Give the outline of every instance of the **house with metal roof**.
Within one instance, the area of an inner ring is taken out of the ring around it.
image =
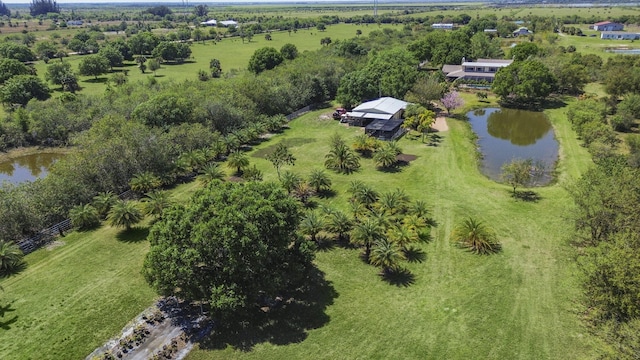
[[[593,29],[597,31],[621,31],[624,29],[624,25],[620,23],[617,23],[609,21],[604,21],[602,22],[598,22],[593,25]]]
[[[499,69],[508,66],[514,61],[510,59],[479,59],[476,61],[462,61],[464,62],[460,65],[444,65],[442,69],[443,72],[448,79],[453,81],[461,79],[464,80],[493,82],[495,75]]]
[[[525,36],[533,34],[534,33],[527,28],[525,27],[521,27],[519,28],[513,32],[513,36],[515,37],[520,36]]]
[[[215,19],[211,19],[200,23],[201,25],[206,26],[217,26],[217,21]]]
[[[365,133],[370,136],[382,140],[393,141],[401,136],[405,133],[405,129],[401,127],[404,121],[403,119],[392,119],[390,120],[375,120],[365,127]]]
[[[390,97],[384,97],[363,103],[352,109],[352,111],[346,113],[347,122],[351,125],[356,126],[365,126],[373,120],[380,120],[401,119],[402,115],[408,104],[407,102]]]
[[[620,31],[604,31],[602,32],[601,33],[601,39],[623,40],[635,40],[640,39],[640,33],[635,33]]]

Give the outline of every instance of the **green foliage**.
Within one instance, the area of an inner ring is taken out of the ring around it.
[[[6,58],[13,59],[17,60],[21,62],[27,62],[36,60],[35,54],[25,45],[17,44],[13,42],[6,41],[4,42],[0,42],[0,58]]]
[[[436,75],[429,76],[425,76],[419,77],[411,89],[407,92],[406,97],[407,101],[419,104],[427,108],[433,108],[433,101],[441,99],[445,92],[446,88],[441,79]]]
[[[293,166],[295,162],[295,158],[286,145],[282,143],[278,143],[276,147],[273,152],[267,155],[266,159],[271,162],[276,171],[280,180],[280,170],[283,165],[288,165]]]
[[[263,180],[263,173],[255,164],[251,167],[249,167],[244,170],[242,174],[242,178],[247,181],[254,181],[254,182]]]
[[[38,77],[34,75],[16,75],[7,80],[0,89],[0,101],[8,105],[17,104],[24,106],[32,99],[43,100],[47,99],[50,95],[48,86]]]
[[[51,59],[55,57],[58,51],[56,44],[50,41],[42,41],[37,43],[34,49],[36,54],[37,54],[38,58],[43,59],[47,58]]]
[[[470,47],[471,45],[470,57],[473,59],[477,59],[481,58],[488,59],[499,59],[504,57],[504,53],[501,48],[501,44],[500,39],[491,37],[483,32],[476,32],[470,39]]]
[[[142,55],[151,55],[152,52],[160,42],[159,38],[154,34],[148,31],[144,31],[137,34],[129,38],[129,45],[133,54]]]
[[[201,171],[201,173],[197,178],[205,185],[215,180],[223,180],[225,176],[224,172],[222,170],[218,164],[214,163],[210,163],[205,165]]]
[[[287,60],[291,60],[295,59],[298,55],[298,51],[296,46],[294,44],[288,43],[286,44],[285,44],[281,47],[280,52],[283,58]]]
[[[6,5],[2,2],[0,2],[0,16],[5,16],[9,17],[11,16],[11,12]]]
[[[47,66],[47,71],[45,75],[45,79],[51,83],[55,85],[63,85],[67,80],[70,75],[73,75],[71,64],[68,62],[53,62]]]
[[[370,260],[371,250],[375,242],[383,239],[384,235],[384,229],[376,219],[370,218],[366,218],[355,224],[350,234],[350,241],[356,245],[363,246],[365,250],[364,257],[368,263]]]
[[[228,156],[227,163],[228,167],[236,169],[236,174],[238,175],[242,174],[243,169],[249,167],[249,160],[246,154],[242,152],[238,151],[234,151]]]
[[[397,164],[397,154],[394,148],[390,146],[387,143],[380,147],[374,152],[373,159],[377,167],[384,169],[394,168]]]
[[[477,254],[489,254],[497,252],[501,249],[493,230],[480,221],[472,217],[469,217],[456,226],[452,234],[453,240],[458,242],[463,246],[467,248],[471,251]]]
[[[211,73],[211,77],[214,78],[218,78],[221,76],[222,70],[220,62],[218,59],[211,59],[209,64],[209,68]]]
[[[281,292],[303,284],[312,265],[313,253],[308,243],[295,234],[301,214],[297,203],[276,185],[272,183],[249,182],[245,183],[213,183],[196,193],[186,206],[173,208],[165,214],[165,218],[154,225],[149,236],[151,247],[144,264],[144,274],[148,282],[162,295],[174,295],[189,301],[207,301],[215,317],[219,318],[242,312],[253,312],[254,306],[260,297],[273,298]]]
[[[546,66],[537,60],[527,60],[519,62],[515,62],[506,67],[499,69],[492,84],[491,88],[493,92],[500,96],[502,101],[506,103],[513,104],[532,105],[546,98],[554,89],[556,84],[556,80]]]
[[[100,224],[100,219],[98,211],[93,205],[89,204],[79,205],[71,209],[69,213],[69,216],[74,227],[75,227],[81,230],[88,230],[92,229],[96,227]]]
[[[327,155],[325,155],[325,167],[340,173],[348,174],[356,171],[360,166],[360,162],[358,157],[349,147],[342,143],[333,147]]]
[[[29,7],[31,16],[46,15],[49,13],[59,13],[60,9],[55,0],[32,0]]]
[[[505,182],[512,186],[514,196],[516,193],[517,186],[528,187],[534,185],[536,181],[540,179],[540,177],[544,175],[545,169],[543,164],[534,162],[531,158],[527,159],[514,159],[510,162],[503,164],[501,168],[502,173],[501,176],[504,182]]]
[[[409,44],[408,49],[413,55],[415,60],[422,61],[426,60],[435,65],[452,64],[461,64],[463,58],[470,58],[471,45],[469,36],[463,29],[448,32],[438,31],[429,32],[420,39]]]
[[[280,178],[280,182],[282,186],[288,193],[292,193],[303,181],[302,177],[296,173],[289,171],[285,171]]]
[[[284,59],[282,54],[272,47],[264,47],[255,51],[249,61],[248,69],[254,73],[258,74],[266,70],[270,70],[282,63]]]
[[[160,187],[162,183],[161,179],[152,173],[152,172],[146,171],[132,177],[132,178],[129,182],[131,189],[136,192],[143,194],[145,194]]]
[[[343,212],[338,210],[334,210],[329,213],[325,223],[326,229],[328,231],[338,235],[338,241],[344,241],[346,237],[352,229],[354,224],[353,220],[347,215]]]
[[[153,191],[145,193],[147,194],[142,200],[142,210],[144,214],[152,216],[156,221],[162,218],[165,211],[171,207],[174,203],[171,199],[166,191]]]
[[[124,57],[119,49],[114,46],[108,45],[100,48],[98,54],[107,59],[110,69],[113,70],[113,67],[122,66],[124,59]]]
[[[325,171],[321,169],[313,169],[309,176],[308,184],[314,188],[316,193],[320,193],[321,192],[330,190],[332,183],[331,179]]]
[[[143,215],[139,208],[136,202],[132,201],[120,200],[114,204],[108,214],[107,220],[111,226],[118,227],[124,227],[127,231],[134,225],[138,223],[143,220]]]
[[[11,274],[22,266],[23,262],[22,260],[24,255],[18,246],[12,243],[0,240],[0,278],[11,275]]]
[[[193,108],[193,102],[188,98],[174,94],[165,93],[161,93],[150,98],[146,101],[139,104],[132,112],[131,117],[140,122],[150,126],[163,127],[176,124],[187,123],[192,120]]]
[[[27,75],[32,74],[31,70],[25,65],[21,62],[17,60],[9,58],[0,58],[0,85],[12,77],[18,75]]]
[[[95,79],[97,79],[99,75],[106,73],[110,67],[108,59],[101,55],[97,54],[98,55],[88,55],[81,60],[78,66],[79,74],[87,76],[94,76]]]
[[[324,228],[325,224],[322,218],[315,211],[309,211],[300,223],[299,228],[300,232],[304,235],[310,236],[311,241],[317,242],[317,236]]]
[[[392,241],[383,238],[375,241],[370,257],[370,263],[375,266],[382,268],[384,274],[388,274],[391,270],[395,270],[398,266],[400,261],[405,258],[399,247]]]
[[[539,47],[535,43],[529,42],[522,42],[511,48],[510,53],[510,57],[516,62],[530,60],[534,57],[538,55],[540,51]]]
[[[103,192],[99,193],[95,196],[93,198],[92,204],[97,211],[100,218],[105,218],[110,211],[113,205],[118,201],[118,197],[112,191]]]
[[[149,70],[151,70],[154,74],[155,77],[156,75],[156,71],[160,69],[161,68],[161,64],[159,59],[157,58],[152,58],[154,59],[150,59],[147,64]]]
[[[188,44],[169,41],[162,41],[152,50],[152,56],[155,58],[159,58],[165,61],[171,61],[182,62],[186,59],[190,57],[192,52]]]

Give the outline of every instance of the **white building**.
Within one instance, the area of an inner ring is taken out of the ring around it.
[[[608,21],[604,21],[602,22],[598,22],[593,25],[593,29],[597,31],[621,31],[624,29],[624,25],[619,23],[616,23]]]
[[[479,59],[476,61],[463,61],[462,65],[444,65],[442,69],[448,80],[457,80],[459,79],[477,81],[485,81],[489,83],[493,82],[495,75],[499,69],[508,66],[514,61],[510,59]]]
[[[533,34],[533,32],[529,30],[525,27],[521,27],[519,28],[513,32],[513,36],[517,37],[518,36],[525,36]]]
[[[605,31],[601,33],[601,39],[623,40],[635,40],[640,39],[640,33],[633,33],[621,31]]]
[[[201,22],[200,25],[207,26],[217,26],[217,21],[215,19],[211,19],[204,22]]]
[[[454,24],[452,23],[435,23],[430,26],[434,29],[437,29],[452,30],[454,26]]]

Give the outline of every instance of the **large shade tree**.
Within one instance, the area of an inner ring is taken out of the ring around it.
[[[238,183],[213,183],[196,193],[185,206],[175,207],[165,213],[164,218],[152,227],[149,237],[151,248],[145,260],[144,274],[148,282],[162,295],[174,295],[186,300],[208,302],[215,316],[223,316],[242,311],[251,311],[261,298],[274,298],[287,289],[302,284],[308,275],[313,257],[312,245],[295,233],[302,213],[296,200],[289,196],[277,184],[256,182]]]
[[[542,63],[536,60],[525,60],[527,61],[515,62],[508,66],[498,70],[491,88],[493,92],[500,96],[502,101],[508,104],[519,105],[532,105],[544,99],[555,89],[556,81],[549,69]]]

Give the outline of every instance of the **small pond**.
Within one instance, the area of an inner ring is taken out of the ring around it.
[[[13,184],[16,184],[24,182],[33,181],[39,178],[45,177],[51,165],[65,156],[65,154],[55,153],[38,153],[17,157],[0,163],[0,184],[6,181]]]
[[[607,52],[612,53],[619,54],[636,55],[640,55],[640,49],[610,49],[612,50],[607,50]]]
[[[552,171],[558,158],[559,147],[554,135],[552,125],[543,113],[523,110],[492,108],[487,108],[470,111],[467,115],[473,130],[478,137],[478,145],[483,156],[481,170],[485,175],[494,180],[500,181],[501,166],[515,159],[526,159],[531,158],[535,162],[541,161],[545,165],[546,173],[541,180],[541,184],[548,184],[552,179]]]

